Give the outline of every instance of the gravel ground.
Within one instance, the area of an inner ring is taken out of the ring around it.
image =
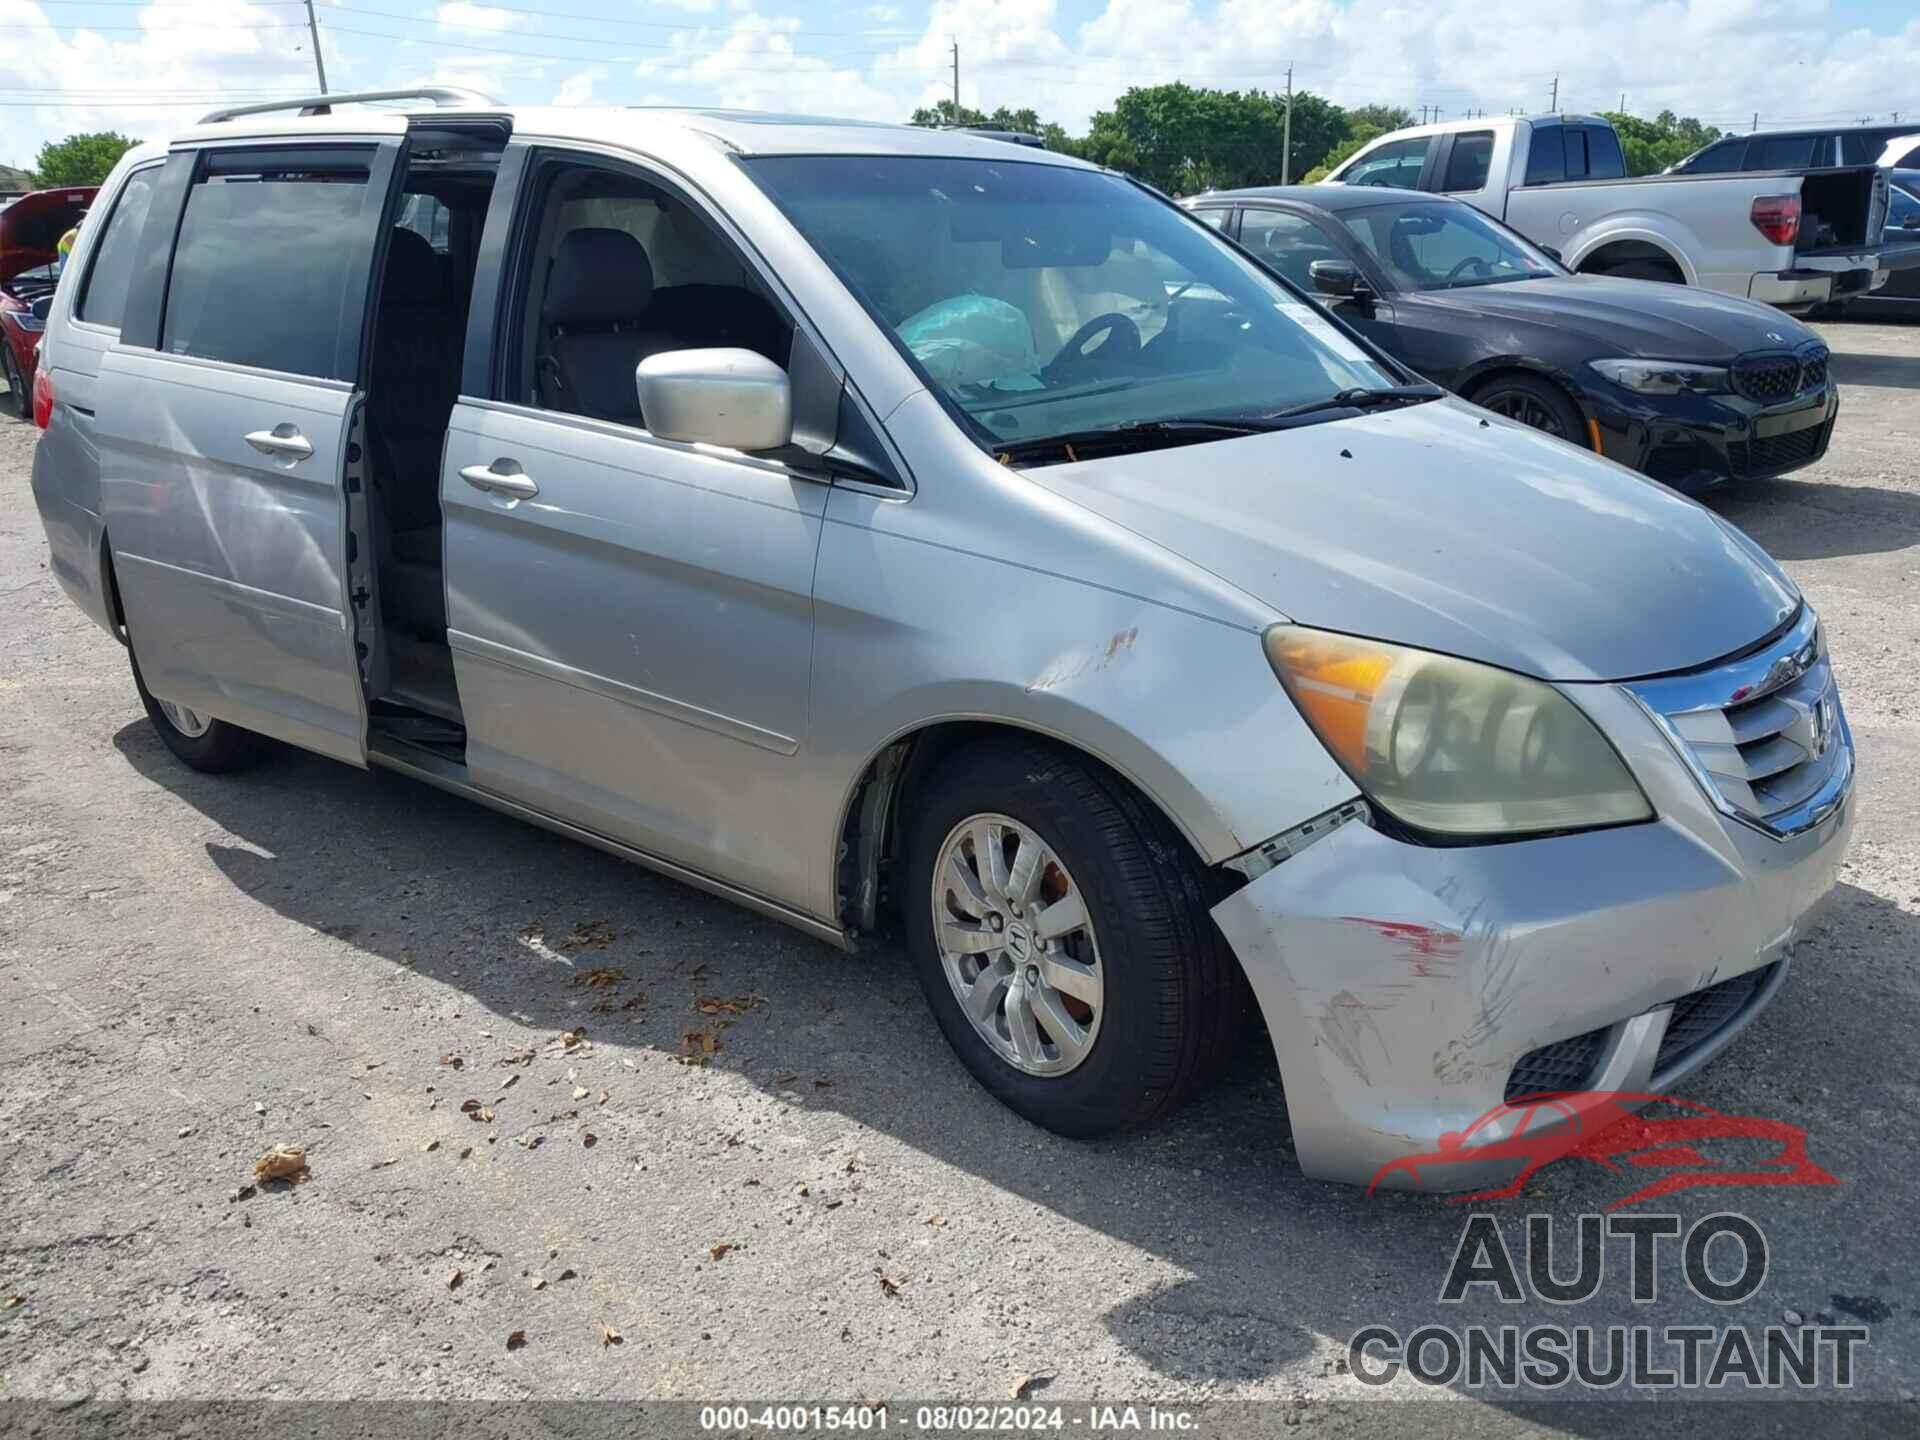
[[[1432,1197],[1375,1198],[1302,1179],[1292,1163],[1272,1056],[1251,1047],[1219,1089],[1154,1131],[1106,1144],[1072,1144],[1030,1127],[985,1097],[946,1050],[897,952],[852,958],[673,883],[405,780],[287,751],[238,778],[202,777],[172,761],[143,719],[120,648],[82,619],[53,584],[28,489],[32,428],[0,419],[0,1019],[0,1392],[12,1397],[354,1397],[1003,1398],[1019,1375],[1043,1376],[1039,1398],[1271,1399],[1293,1418],[1329,1418],[1328,1402],[1370,1393],[1344,1372],[1345,1341],[1361,1325],[1558,1320],[1766,1325],[1789,1311],[1872,1325],[1854,1393],[1898,1401],[1920,1388],[1920,1100],[1913,1066],[1920,943],[1920,607],[1920,329],[1826,326],[1846,395],[1832,452],[1817,468],[1713,501],[1778,556],[1824,615],[1861,754],[1859,838],[1826,926],[1804,947],[1778,1003],[1686,1092],[1702,1104],[1798,1122],[1838,1188],[1682,1192],[1665,1203],[1688,1220],[1735,1207],[1765,1227],[1772,1268],[1752,1300],[1722,1309],[1691,1298],[1670,1265],[1658,1305],[1634,1311],[1620,1265],[1576,1316],[1543,1304],[1438,1303],[1465,1211]],[[1569,1160],[1500,1212],[1514,1239],[1528,1210],[1570,1219],[1624,1193],[1616,1176]],[[310,1182],[245,1193],[251,1161],[275,1141],[309,1147]],[[680,1063],[685,1034],[701,1027],[721,1040],[707,1064]]]

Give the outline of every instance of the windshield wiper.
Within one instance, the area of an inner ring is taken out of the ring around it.
[[[1109,453],[1191,443],[1267,432],[1281,427],[1270,417],[1194,417],[1166,417],[993,444],[995,457],[1005,462],[1046,457],[1077,461],[1079,449]]]
[[[1427,383],[1377,388],[1348,388],[1319,399],[1286,408],[1259,418],[1269,422],[1282,422],[1334,410],[1386,408],[1418,403],[1440,398],[1445,393],[1440,387]]]

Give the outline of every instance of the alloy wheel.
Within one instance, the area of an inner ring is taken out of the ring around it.
[[[1055,1077],[1074,1070],[1092,1050],[1103,1012],[1104,985],[1097,941],[1084,895],[1052,849],[1029,827],[1002,814],[977,814],[962,821],[946,837],[935,863],[931,896],[936,944],[948,983],[970,1023],[995,1054],[1022,1073]]]
[[[1570,439],[1560,418],[1536,397],[1522,390],[1498,390],[1475,401],[1483,408],[1561,439]]]
[[[212,717],[171,701],[157,700],[159,707],[171,725],[183,735],[189,738],[196,738],[206,733],[212,725]]]

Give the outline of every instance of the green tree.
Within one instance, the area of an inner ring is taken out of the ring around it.
[[[955,104],[951,99],[942,99],[932,106],[917,108],[908,122],[916,126],[939,127],[981,127],[1008,130],[1040,136],[1049,149],[1064,151],[1069,149],[1071,141],[1065,130],[1057,124],[1042,121],[1034,109],[1001,107],[989,112]]]
[[[1354,108],[1348,112],[1350,125],[1354,130],[1370,128],[1375,136],[1414,125],[1416,116],[1404,107],[1375,103]]]
[[[1207,189],[1272,183],[1280,179],[1286,118],[1286,97],[1259,91],[1222,91],[1175,84],[1132,88],[1119,97],[1112,109],[1095,114],[1088,135],[1070,148],[1083,158],[1128,171],[1166,191],[1185,194]],[[1298,91],[1293,98],[1292,171],[1296,175],[1312,164],[1346,133],[1346,113],[1318,96]]]
[[[1651,120],[1619,113],[1604,114],[1620,136],[1628,175],[1642,175],[1656,173],[1722,136],[1723,132],[1692,117],[1679,117],[1667,109]]]
[[[133,138],[113,131],[76,134],[57,141],[44,142],[39,152],[35,168],[35,184],[43,188],[100,184],[125,152],[139,143]]]

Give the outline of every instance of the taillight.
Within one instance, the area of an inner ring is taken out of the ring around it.
[[[54,397],[49,367],[37,365],[31,388],[33,423],[42,430],[48,427],[53,409]]]
[[[1796,241],[1801,213],[1801,202],[1798,194],[1757,196],[1752,203],[1750,218],[1755,228],[1772,243],[1785,246],[1792,246]]]

